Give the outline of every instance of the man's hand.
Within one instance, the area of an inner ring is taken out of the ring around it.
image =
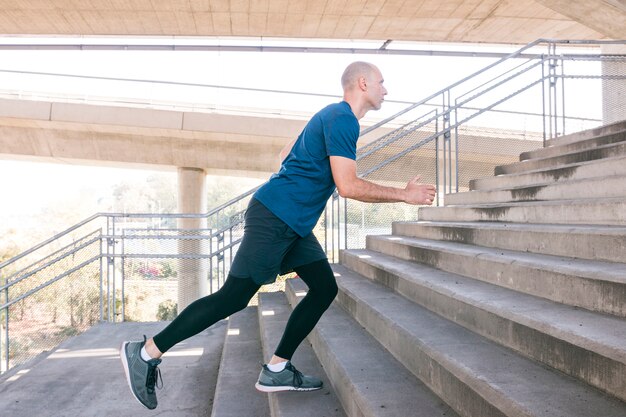
[[[405,201],[407,204],[420,205],[430,205],[433,203],[436,193],[436,189],[434,185],[430,184],[423,184],[418,181],[422,178],[418,176],[408,182],[405,188],[406,196]]]
[[[421,177],[418,176],[409,181],[404,189],[393,187],[383,186],[357,177],[356,170],[356,161],[348,158],[337,156],[330,156],[330,162],[333,178],[340,196],[364,202],[403,202],[416,205],[431,205],[437,192],[433,185],[418,183]]]

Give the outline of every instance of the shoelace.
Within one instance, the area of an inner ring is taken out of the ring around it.
[[[302,385],[303,381],[303,374],[299,371],[290,363],[285,367],[293,373],[293,380],[292,382],[294,387],[299,387]]]
[[[158,363],[155,363],[151,360],[148,364],[148,368],[146,384],[147,392],[152,395],[155,391],[155,386],[159,389],[163,388],[163,383],[160,371],[158,367]]]

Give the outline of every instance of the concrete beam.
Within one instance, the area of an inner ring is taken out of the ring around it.
[[[587,0],[581,1],[559,0],[537,0],[535,1],[569,18],[609,37],[613,39],[626,39],[626,3],[622,0]]]
[[[307,120],[268,116],[264,117],[126,107],[0,99],[0,158],[92,165],[116,166],[172,170],[182,167],[203,169],[207,174],[264,178],[278,169],[278,154],[282,147],[300,133]],[[464,161],[486,176],[491,174],[493,165],[510,163],[519,153],[541,146],[538,142],[525,140],[521,132],[498,131],[486,132],[469,128],[460,131],[460,142],[464,151],[462,155]],[[424,149],[408,156],[390,168],[397,172],[400,168],[410,175],[423,174],[425,181],[435,182],[434,175],[423,172],[433,166],[434,149],[432,144]],[[389,154],[378,153],[374,159],[360,161],[360,170],[365,171],[372,163],[376,165],[386,157],[413,143],[416,137],[423,138],[433,132],[426,130],[402,140],[388,149]],[[365,145],[390,131],[382,128],[359,139],[359,146]],[[387,177],[403,181],[386,169],[369,178],[384,181]]]
[[[172,169],[182,166],[204,169],[208,173],[265,177],[276,170],[278,165],[277,155],[282,147],[299,133],[306,121],[294,119],[208,113],[170,111],[153,109],[0,99],[0,153],[5,158],[29,159],[62,162],[69,160],[102,163],[109,165],[123,164],[140,167],[149,165]]]

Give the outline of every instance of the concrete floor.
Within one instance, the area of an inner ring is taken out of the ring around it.
[[[129,391],[119,357],[118,350],[122,340],[141,340],[143,333],[151,337],[168,323],[140,323],[98,324],[83,334],[66,341],[53,351],[28,363],[17,372],[11,371],[0,379],[0,415],[7,417],[47,416],[54,417],[158,416],[210,416],[226,327],[226,320],[180,344],[167,353],[161,366],[164,388],[157,391],[160,406],[154,411],[148,410],[136,401]]]

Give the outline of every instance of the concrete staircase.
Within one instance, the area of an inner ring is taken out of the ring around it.
[[[420,209],[420,222],[395,222],[391,236],[368,236],[366,249],[343,251],[340,265],[334,265],[340,294],[292,359],[301,371],[319,376],[326,382],[322,390],[309,393],[260,394],[253,388],[262,363],[267,361],[278,343],[290,312],[308,291],[301,279],[288,279],[285,293],[259,293],[259,307],[250,307],[174,348],[161,365],[165,386],[159,393],[159,416],[268,417],[310,416],[315,417],[626,417],[626,151],[626,122],[552,140],[549,147],[521,155],[521,162],[497,168],[497,177],[473,180],[472,191],[446,196],[446,207]],[[117,352],[119,341],[157,332],[165,323],[101,324],[0,380],[0,416],[129,416],[155,414],[140,407],[127,391]]]
[[[308,338],[347,416],[455,416],[472,417],[501,416],[626,417],[626,122],[554,139],[543,149],[522,154],[520,162],[496,168],[496,177],[472,181],[472,191],[445,196],[446,207],[420,208],[420,222],[395,222],[391,236],[368,236],[366,249],[344,251],[335,270],[340,291],[336,301]],[[306,287],[300,280],[289,280],[285,293],[292,308],[306,292]],[[271,300],[262,297],[262,309],[274,309],[280,295],[273,295]]]

